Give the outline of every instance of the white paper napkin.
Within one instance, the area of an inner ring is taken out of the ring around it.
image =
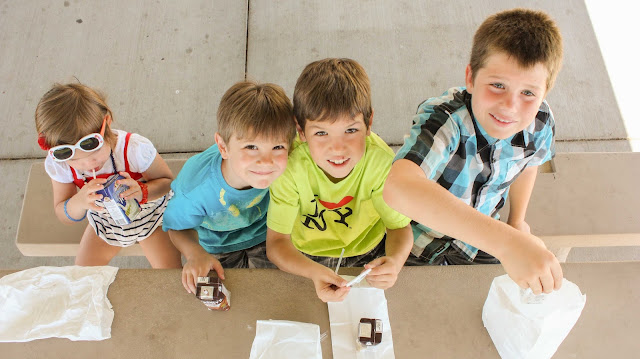
[[[371,287],[365,279],[352,287],[345,300],[341,302],[328,302],[330,322],[333,354],[334,359],[391,359],[395,358],[386,298],[383,290]],[[379,319],[383,321],[382,343],[362,350],[358,342],[358,327],[361,318]],[[348,281],[355,277],[349,276],[341,276]]]
[[[322,359],[319,326],[315,324],[278,320],[258,320],[256,326],[256,336],[253,342],[250,355],[250,359],[297,359],[301,358],[316,359]]]
[[[103,340],[111,337],[111,326],[114,314],[106,294],[109,286],[115,278],[118,268],[106,266],[100,267],[89,267],[72,266],[68,267],[37,267],[14,273],[0,278],[0,342],[24,342],[38,339],[54,337],[67,338],[74,341],[81,340]]]

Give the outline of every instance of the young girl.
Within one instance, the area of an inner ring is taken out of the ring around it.
[[[102,94],[82,84],[57,84],[43,96],[37,106],[35,114],[36,129],[39,135],[38,142],[43,150],[48,151],[44,166],[52,181],[55,213],[62,223],[78,222],[87,218],[89,223],[83,234],[76,259],[76,265],[107,265],[121,248],[139,242],[153,268],[181,268],[180,254],[162,229],[162,216],[171,195],[170,186],[173,176],[171,171],[148,139],[139,135],[111,129],[113,116]],[[120,196],[129,199],[135,199],[140,203],[141,211],[131,224],[118,225],[104,208],[97,205],[96,200],[102,200],[102,195],[95,192],[102,190],[107,178],[116,172],[125,177],[117,182],[130,188]]]

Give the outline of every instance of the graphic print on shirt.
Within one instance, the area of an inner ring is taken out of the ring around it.
[[[327,218],[336,217],[329,214],[333,212],[337,215],[337,219],[333,219],[334,222],[345,225],[345,227],[350,228],[346,220],[353,212],[352,208],[345,206],[353,200],[353,196],[347,196],[337,203],[329,202],[320,200],[318,195],[314,195],[314,199],[310,202],[315,204],[315,212],[312,214],[307,214],[303,215],[304,219],[301,224],[310,229],[317,229],[324,232],[327,228],[327,224],[325,218],[325,214],[331,216]],[[318,212],[318,202],[325,208]]]
[[[235,217],[238,217],[240,213],[239,209],[233,204],[227,208],[230,213]],[[226,191],[223,189],[221,189],[220,192],[220,200],[219,198],[220,203],[224,206],[226,206],[226,202],[224,198],[224,196]]]

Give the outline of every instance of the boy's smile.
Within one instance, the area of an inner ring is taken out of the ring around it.
[[[229,185],[237,189],[244,189],[252,187],[262,189],[266,188],[279,176],[283,173],[286,168],[288,155],[288,142],[285,140],[274,140],[261,137],[257,137],[252,139],[239,139],[233,135],[226,145],[220,135],[216,133],[215,138],[221,153],[223,159],[222,168],[222,173],[225,180]]]
[[[349,174],[363,156],[366,148],[366,137],[370,134],[371,118],[368,129],[365,125],[362,112],[353,118],[347,115],[343,115],[333,122],[329,121],[313,121],[307,120],[304,130],[298,128],[302,140],[308,143],[311,156],[314,161],[334,183],[338,182]]]
[[[487,57],[485,65],[476,72],[474,80],[469,66],[467,66],[465,79],[468,92],[472,94],[471,102],[473,115],[484,130],[492,137],[498,139],[506,139],[528,127],[534,120],[540,106],[546,94],[546,83],[548,75],[548,71],[541,62],[525,69],[513,58],[502,52],[496,52]]]

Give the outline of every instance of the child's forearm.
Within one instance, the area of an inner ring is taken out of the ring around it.
[[[87,209],[83,208],[81,204],[76,195],[74,195],[69,198],[62,201],[56,204],[54,208],[54,211],[57,217],[62,223],[67,224],[73,224],[77,222],[70,219],[68,217],[78,220],[80,220],[84,218],[87,212]],[[66,215],[65,212],[65,201],[66,203]]]
[[[147,170],[142,174],[147,181],[148,193],[148,201],[152,201],[161,197],[168,193],[170,189],[170,184],[174,177],[169,167],[159,154],[156,154],[154,160]]]
[[[152,201],[157,199],[167,194],[171,189],[170,185],[173,179],[170,178],[156,178],[146,183],[148,190],[148,201]]]
[[[524,222],[527,208],[535,182],[537,176],[538,166],[532,166],[526,168],[511,185],[509,191],[509,197],[510,209],[507,223],[512,224],[516,224],[522,222]]]
[[[398,229],[387,229],[387,235],[385,247],[386,256],[392,257],[395,261],[401,265],[405,263],[409,255],[413,245],[413,236],[410,224],[405,227]]]
[[[279,233],[267,228],[267,255],[270,261],[276,265],[280,269],[286,272],[308,278],[313,279],[314,274],[318,273],[318,270],[325,267],[313,261],[297,250],[291,241],[290,235]]]
[[[185,257],[188,260],[195,255],[208,253],[200,245],[197,231],[193,229],[188,229],[184,230],[169,230],[168,233],[171,240],[174,245]]]
[[[460,200],[437,183],[428,179],[420,167],[408,160],[399,160],[394,163],[385,184],[383,195],[384,199],[390,207],[420,223],[442,233],[461,240],[500,259],[502,255],[511,246],[515,244],[513,239],[517,237],[523,237],[524,234],[508,225],[483,214]]]

